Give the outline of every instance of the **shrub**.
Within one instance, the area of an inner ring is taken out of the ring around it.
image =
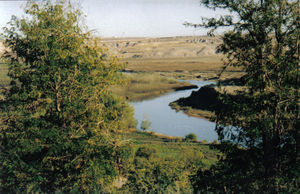
[[[214,144],[216,145],[219,144],[218,140],[214,140],[213,143]]]
[[[144,146],[144,147],[137,148],[139,149],[137,150],[135,155],[139,157],[143,157],[148,159],[150,158],[152,154],[156,153],[156,149],[154,148]]]
[[[196,134],[192,133],[190,133],[186,135],[184,139],[186,141],[197,141],[197,137]]]
[[[151,158],[150,160],[143,158],[137,157],[135,161],[134,167],[130,170],[127,183],[122,188],[123,193],[192,193],[191,185],[185,172],[183,167],[184,163],[181,161],[170,161]]]
[[[152,125],[151,121],[148,120],[146,116],[144,116],[144,118],[141,124],[141,129],[144,130],[148,130],[151,126]]]
[[[202,140],[202,144],[207,144],[208,143],[207,140]]]

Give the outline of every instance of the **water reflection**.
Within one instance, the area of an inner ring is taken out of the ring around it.
[[[191,117],[186,115],[182,112],[177,112],[170,107],[169,103],[174,101],[180,98],[190,96],[191,92],[199,89],[193,89],[187,90],[174,92],[154,99],[138,102],[132,103],[135,109],[135,117],[138,122],[137,128],[140,129],[141,123],[145,116],[150,120],[152,124],[149,130],[159,133],[172,136],[179,136],[183,137],[189,133],[195,133],[199,140],[203,140],[212,141],[217,139],[217,135],[215,131],[215,123],[199,118]],[[206,81],[197,81],[191,80],[190,83],[197,85],[200,87],[213,83]]]

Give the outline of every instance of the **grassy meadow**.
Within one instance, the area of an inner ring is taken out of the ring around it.
[[[178,161],[185,160],[183,161],[190,160],[200,158],[205,168],[209,167],[216,162],[218,157],[219,157],[219,153],[212,149],[210,149],[210,145],[205,141],[196,141],[188,142],[184,141],[184,138],[180,137],[174,137],[163,135],[157,134],[153,132],[132,131],[134,132],[124,133],[123,138],[132,142],[135,150],[138,150],[138,148],[146,146],[146,147],[150,147],[154,148],[156,152],[152,155],[163,160],[167,159],[172,160],[180,160]]]

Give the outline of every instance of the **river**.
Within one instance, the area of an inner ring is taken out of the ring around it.
[[[188,97],[192,91],[196,90],[205,85],[212,84],[212,82],[191,80],[189,83],[197,85],[199,88],[195,89],[176,91],[153,99],[136,102],[132,103],[135,109],[135,117],[138,122],[137,128],[140,129],[142,120],[146,117],[152,124],[149,130],[157,133],[164,134],[170,136],[176,136],[183,137],[189,133],[193,133],[197,135],[198,140],[206,140],[210,142],[217,139],[217,134],[214,129],[215,129],[215,123],[199,118],[189,116],[185,114],[181,111],[177,112],[170,107],[168,104],[182,97]]]

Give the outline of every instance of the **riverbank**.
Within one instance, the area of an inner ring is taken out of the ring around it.
[[[232,98],[236,98],[238,96],[238,92],[247,90],[244,84],[244,78],[243,77],[239,78],[226,79],[220,83],[224,86],[219,87],[214,84],[208,85],[201,87],[198,91],[194,91],[189,97],[181,98],[169,104],[171,108],[177,111],[182,111],[186,114],[190,116],[207,119],[208,120],[212,120],[215,116],[214,111],[219,109],[219,108],[224,106],[222,102],[218,99],[222,96],[226,95],[226,96],[230,95]]]
[[[171,108],[176,110],[177,112],[182,111],[183,111],[183,113],[189,116],[199,118],[205,119],[209,121],[212,120],[210,119],[216,115],[211,111],[203,110],[195,108],[189,107],[191,106],[180,106],[177,102],[173,102],[169,104]]]
[[[111,89],[116,95],[120,96],[129,101],[133,102],[140,101],[157,97],[170,92],[197,88],[197,86],[186,82],[180,82],[175,79],[160,75],[159,73],[124,73],[126,84],[122,86],[115,86]]]
[[[209,120],[210,120],[210,118],[214,116],[213,110],[214,111],[216,107],[220,105],[220,103],[218,99],[219,93],[215,90],[215,86],[216,85],[212,84],[211,85],[207,85],[202,87],[197,91],[192,92],[190,96],[189,97],[181,98],[169,104],[171,107],[177,111],[181,110],[186,114],[190,116],[192,116],[202,118]]]

